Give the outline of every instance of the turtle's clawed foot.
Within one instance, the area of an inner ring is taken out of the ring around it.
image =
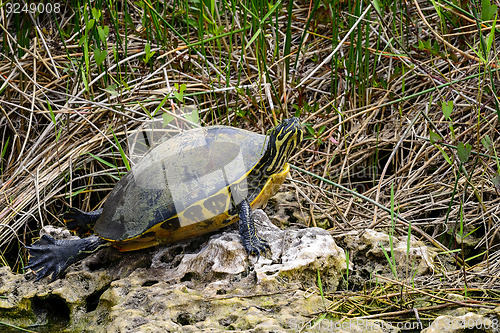
[[[32,269],[37,276],[37,281],[46,276],[51,276],[51,280],[55,280],[60,273],[70,265],[75,262],[84,258],[106,243],[105,241],[96,236],[92,236],[81,239],[65,239],[57,240],[48,235],[44,235],[36,242],[27,248],[29,252],[29,265],[25,267]]]
[[[64,268],[66,268],[64,259],[62,255],[61,247],[58,243],[59,241],[48,235],[43,235],[39,240],[27,248],[29,252],[29,265],[24,268],[27,269],[31,269],[37,277],[36,282],[46,276],[51,276],[52,282],[57,277]]]
[[[253,254],[257,255],[257,261],[261,255],[265,257],[265,258],[269,258],[272,254],[271,249],[268,243],[263,239],[256,235],[254,235],[254,236],[250,238],[248,242],[243,242],[245,249],[249,255]]]
[[[269,244],[263,239],[258,236],[256,230],[254,221],[251,215],[250,205],[247,199],[245,199],[240,203],[239,210],[240,208],[239,215],[240,220],[239,223],[239,231],[243,245],[245,249],[248,254],[256,254],[259,258],[261,254],[266,258],[271,251]]]

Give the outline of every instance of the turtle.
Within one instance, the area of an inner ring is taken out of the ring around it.
[[[68,228],[94,232],[91,236],[74,239],[57,239],[45,234],[28,248],[29,260],[27,267],[36,275],[36,281],[49,276],[53,281],[70,265],[97,251],[100,247],[112,245],[122,251],[131,251],[163,244],[173,243],[212,232],[239,221],[238,227],[243,247],[249,255],[269,254],[269,244],[257,234],[251,214],[252,210],[263,206],[278,190],[289,172],[289,159],[303,139],[304,133],[298,118],[290,118],[283,121],[266,135],[259,134],[238,128],[219,125],[202,127],[181,132],[155,147],[117,182],[104,203],[102,208],[91,212],[84,212],[72,207],[63,217]]]

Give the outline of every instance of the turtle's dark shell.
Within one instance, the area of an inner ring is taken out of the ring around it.
[[[88,230],[95,220],[94,231],[98,234],[80,239],[57,240],[45,234],[28,248],[29,254],[29,268],[36,272],[37,280],[49,275],[54,279],[71,264],[83,259],[103,246],[112,245],[123,251],[134,250],[193,237],[216,230],[240,219],[239,230],[243,246],[248,254],[264,254],[271,250],[269,244],[257,234],[251,211],[265,204],[270,197],[276,193],[289,171],[288,160],[303,138],[304,133],[297,118],[290,118],[273,128],[269,137],[231,127],[217,126],[201,128],[181,133],[155,148],[117,183],[102,208],[88,213],[72,208],[64,216],[65,221],[76,229]]]
[[[236,128],[223,126],[211,126],[183,132],[173,137],[155,148],[119,181],[104,204],[103,211],[93,228],[98,236],[112,242],[121,250],[133,250],[154,245],[163,242],[171,242],[192,237],[216,230],[237,220],[238,213],[234,208],[244,199],[248,199],[253,209],[261,206],[275,193],[285,178],[288,171],[288,164],[280,172],[262,182],[253,180],[250,185],[247,175],[253,170],[252,175],[259,174],[254,169],[264,153],[266,146],[266,136]]]

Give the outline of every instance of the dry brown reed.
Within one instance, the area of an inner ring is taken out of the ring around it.
[[[372,6],[355,26],[354,10],[343,3],[335,19],[340,26],[339,41],[332,42],[332,22],[325,7],[311,15],[310,2],[296,2],[293,6],[290,53],[284,57],[283,49],[288,17],[285,6],[267,27],[264,40],[255,39],[250,47],[244,47],[254,36],[256,29],[248,29],[199,47],[187,47],[179,37],[167,29],[164,41],[151,40],[151,51],[156,52],[150,63],[143,62],[147,40],[141,20],[145,10],[130,3],[129,11],[133,24],[125,24],[123,13],[119,12],[117,31],[123,41],[127,30],[127,47],[118,44],[118,35],[110,33],[106,44],[108,55],[103,66],[97,66],[90,52],[90,72],[85,74],[84,52],[76,32],[61,39],[59,32],[69,21],[74,9],[66,8],[57,27],[50,16],[40,16],[28,46],[20,57],[11,19],[1,8],[0,23],[5,51],[0,62],[1,86],[0,151],[6,150],[1,159],[0,186],[0,252],[3,263],[19,271],[26,256],[23,245],[31,243],[41,226],[51,224],[62,226],[61,215],[70,205],[89,211],[100,206],[116,180],[126,171],[114,135],[125,148],[127,135],[139,128],[154,110],[179,116],[181,108],[190,104],[198,108],[201,125],[228,124],[265,133],[277,120],[298,114],[302,121],[310,124],[310,137],[293,159],[294,164],[356,191],[386,207],[390,207],[390,187],[394,187],[397,214],[422,231],[413,235],[435,239],[450,249],[464,249],[464,254],[441,254],[435,275],[415,278],[415,285],[448,288],[499,288],[500,282],[499,215],[497,146],[499,111],[496,92],[500,83],[498,75],[498,37],[494,42],[489,62],[481,60],[478,55],[481,45],[476,21],[456,9],[447,7],[445,12],[458,22],[454,28],[443,28],[437,9],[427,2],[414,0],[402,5],[403,14],[392,16],[388,10],[379,17]],[[390,213],[314,177],[293,170],[292,177],[301,183],[286,186],[287,190],[295,191],[304,211],[308,213],[310,225],[325,225],[335,235],[351,229],[391,228]],[[216,11],[214,19],[227,31],[243,28],[242,17]],[[467,163],[461,163],[456,148],[459,142],[471,144],[472,152]],[[187,85],[182,102],[171,97],[175,83]],[[453,112],[449,120],[443,115],[441,102],[453,101]],[[440,51],[418,47],[419,40],[435,43]],[[181,29],[185,39],[195,43],[199,37]],[[397,223],[396,234],[405,235],[409,229]],[[481,24],[486,38],[491,28],[491,21]],[[351,27],[356,28],[334,53],[335,49]],[[487,149],[481,142],[488,135],[493,146]],[[431,131],[440,135],[439,142],[430,142]],[[462,220],[465,239],[456,235]],[[307,32],[304,24],[315,14]],[[167,20],[173,20],[173,14],[162,13]],[[462,261],[476,254],[482,254],[471,261]],[[181,127],[178,117],[171,123]]]

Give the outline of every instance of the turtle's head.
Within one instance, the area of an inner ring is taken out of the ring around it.
[[[293,117],[285,120],[271,131],[267,148],[263,158],[266,164],[265,169],[267,174],[273,174],[280,171],[288,161],[295,149],[301,142],[303,140],[304,134],[303,130],[298,118]]]

